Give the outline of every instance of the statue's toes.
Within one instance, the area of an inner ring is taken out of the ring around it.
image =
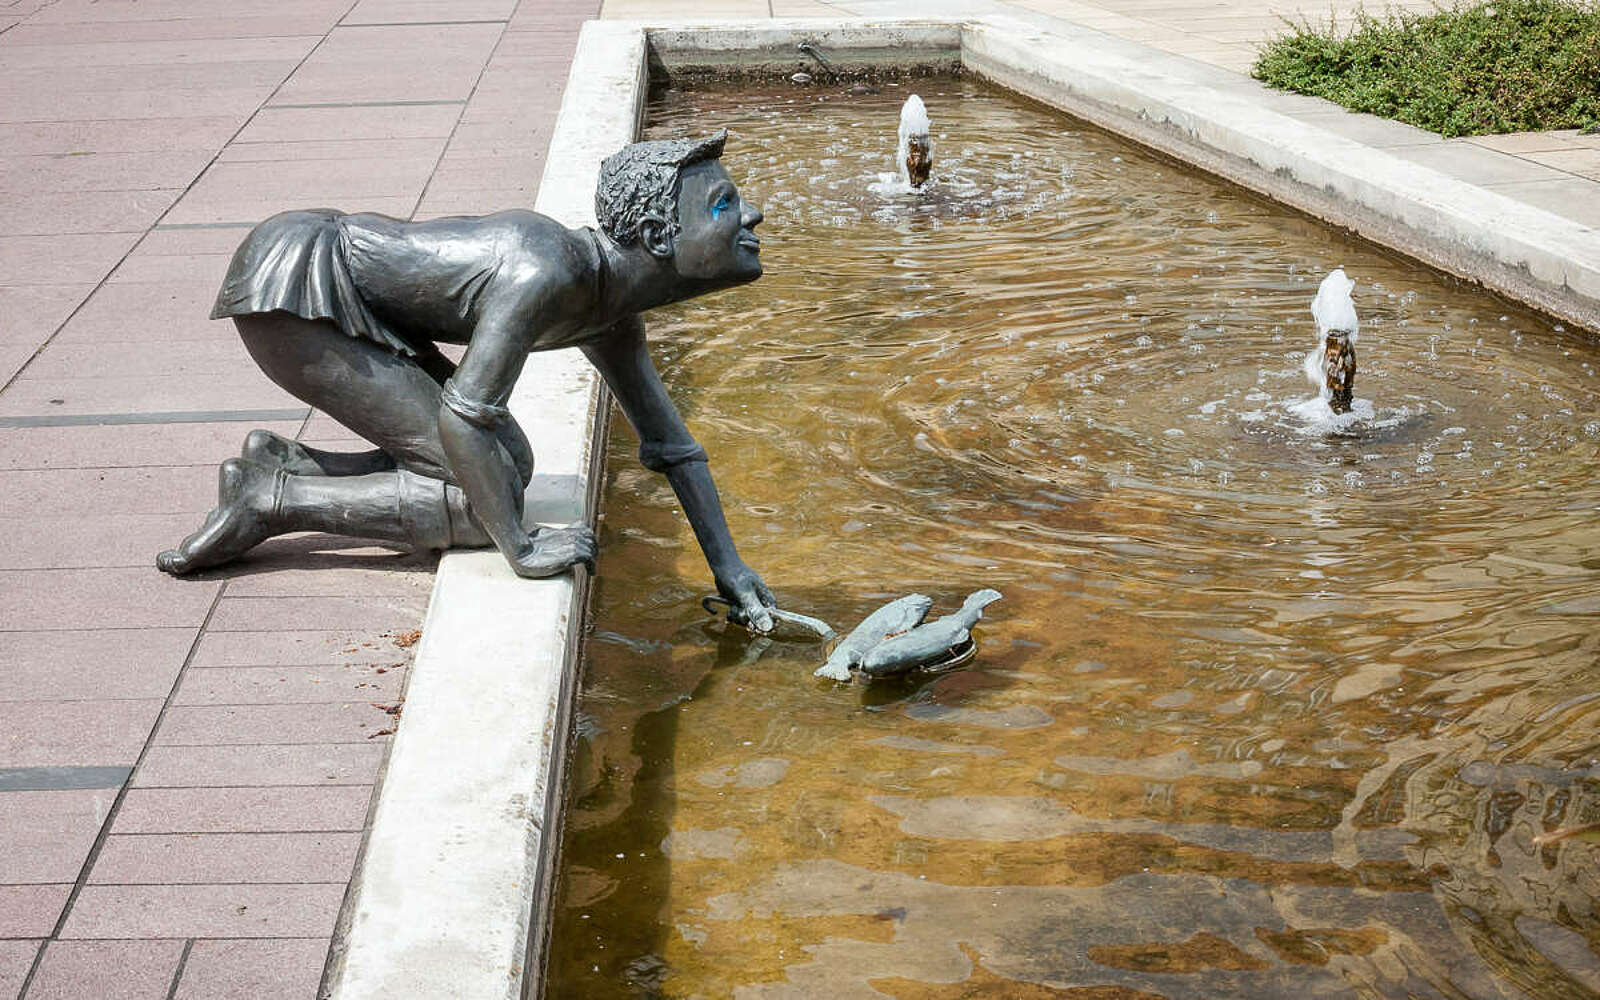
[[[174,575],[181,575],[188,572],[192,568],[190,563],[178,549],[169,549],[158,554],[156,558],[156,565],[159,570]]]

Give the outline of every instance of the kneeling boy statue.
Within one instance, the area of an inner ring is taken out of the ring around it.
[[[365,453],[326,453],[261,429],[248,434],[240,456],[221,465],[218,504],[197,531],[157,557],[158,568],[177,575],[228,562],[264,540],[286,532],[321,531],[437,549],[495,545],[519,575],[543,578],[595,560],[596,537],[586,525],[528,530],[522,524],[523,498],[535,463],[528,439],[505,405],[529,353],[577,345],[597,368],[640,438],[640,462],[669,477],[723,595],[758,632],[771,627],[772,594],[734,548],[704,451],[692,438],[652,364],[639,314],[650,308],[752,281],[763,273],[754,229],[763,214],[741,197],[720,162],[726,131],[707,138],[641,142],[624,148],[603,163],[595,195],[599,229],[572,229],[528,210],[418,222],[321,210],[283,213],[257,225],[236,252],[211,316],[232,318],[250,354],[270,379],[379,447]],[[439,351],[440,343],[467,346],[458,366]]]

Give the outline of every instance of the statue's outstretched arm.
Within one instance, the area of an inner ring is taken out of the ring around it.
[[[703,449],[694,441],[666,390],[649,355],[642,321],[636,315],[618,324],[599,339],[583,347],[584,353],[600,372],[639,439],[641,464],[667,476],[693,529],[721,593],[726,596],[758,632],[772,627],[766,608],[774,606],[772,595],[760,577],[738,556]]]
[[[593,565],[595,550],[593,533],[585,524],[561,529],[524,529],[521,517],[525,480],[517,458],[506,446],[506,425],[512,420],[505,404],[529,352],[528,323],[509,311],[503,316],[490,314],[481,319],[460,365],[444,384],[438,421],[441,441],[451,471],[471,505],[474,515],[519,576],[540,577],[556,574],[579,562]]]

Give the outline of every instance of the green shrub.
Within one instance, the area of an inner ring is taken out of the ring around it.
[[[1498,0],[1426,14],[1392,13],[1382,19],[1360,12],[1348,34],[1302,22],[1267,45],[1254,65],[1252,75],[1274,87],[1329,99],[1349,109],[1395,119],[1449,136],[1591,127],[1600,122],[1600,0]]]

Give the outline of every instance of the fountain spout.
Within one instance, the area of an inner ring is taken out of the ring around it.
[[[1358,336],[1359,323],[1350,293],[1355,284],[1342,269],[1336,269],[1323,280],[1311,308],[1318,329],[1319,347],[1306,356],[1305,367],[1307,376],[1316,386],[1334,414],[1346,414],[1353,408],[1353,389],[1356,372],[1356,354],[1354,346]]]
[[[918,95],[912,93],[902,107],[898,130],[897,165],[904,181],[913,189],[920,190],[929,178],[933,161],[930,134],[930,123],[924,103]]]

